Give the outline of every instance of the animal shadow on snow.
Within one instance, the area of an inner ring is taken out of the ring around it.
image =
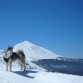
[[[24,70],[25,71],[14,71],[12,72],[22,76],[30,78],[34,78],[34,76],[27,75],[30,73],[37,73],[37,71]]]

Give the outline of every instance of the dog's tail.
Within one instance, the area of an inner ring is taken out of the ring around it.
[[[16,52],[20,57],[24,57],[25,55],[23,51],[24,50],[19,50]]]

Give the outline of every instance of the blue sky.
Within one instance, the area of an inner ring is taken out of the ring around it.
[[[14,45],[20,42],[27,40],[38,45],[46,48],[56,53],[57,54],[64,56],[71,57],[76,57],[83,58],[83,1],[81,0],[0,0],[0,49],[4,49],[5,48],[9,45]]]

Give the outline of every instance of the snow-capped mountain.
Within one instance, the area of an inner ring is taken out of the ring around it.
[[[25,41],[23,42],[18,44],[14,46],[14,51],[16,51],[20,49],[22,49],[23,50],[25,54],[27,59],[54,59],[59,55],[57,55],[54,53],[44,48],[31,43],[27,41]]]

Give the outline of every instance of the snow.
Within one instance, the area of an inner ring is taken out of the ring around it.
[[[24,52],[26,56],[26,70],[24,71],[20,70],[20,66],[16,63],[18,62],[14,62],[12,68],[12,72],[6,71],[5,70],[5,64],[3,60],[2,55],[0,55],[0,83],[83,83],[83,76],[74,75],[70,74],[66,74],[54,72],[46,72],[46,69],[45,69],[34,63],[32,63],[32,60],[39,59],[54,59],[59,55],[57,55],[54,53],[46,49],[39,46],[33,44],[27,41],[23,41],[25,42],[20,43],[16,45],[15,44],[14,51],[17,51],[18,49],[22,49]]]
[[[3,51],[4,50],[0,50],[0,55],[2,55]]]
[[[23,41],[25,42],[22,42],[14,46],[14,51],[16,51],[20,49],[22,49],[24,52],[28,60],[29,59],[53,59],[57,57],[57,56],[59,56],[54,53],[44,48],[31,43],[27,41]]]
[[[24,71],[10,72],[6,72],[4,71],[0,72],[0,83],[80,83],[78,82],[83,83],[83,76],[68,75],[67,74],[55,73],[40,71],[42,72],[37,72],[26,70],[28,71],[22,72]]]

